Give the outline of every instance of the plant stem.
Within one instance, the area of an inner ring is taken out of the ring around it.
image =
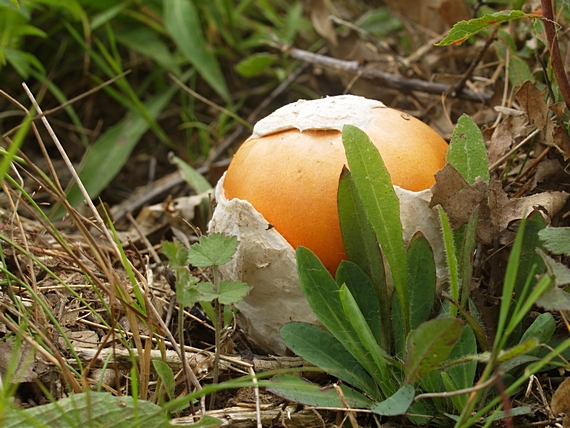
[[[221,336],[223,325],[223,306],[216,297],[214,301],[215,320],[213,320],[215,327],[215,350],[213,368],[213,384],[217,384],[219,379],[219,366],[220,356]],[[217,266],[213,265],[212,270],[213,282],[215,291],[218,292]],[[216,394],[212,393],[210,400],[210,409],[214,408]]]
[[[553,5],[552,4],[552,0],[541,0],[543,21],[551,55],[551,62],[560,90],[562,96],[566,105],[570,110],[570,85],[562,60],[555,26]]]

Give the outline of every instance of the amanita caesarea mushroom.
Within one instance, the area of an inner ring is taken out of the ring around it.
[[[346,258],[340,230],[337,208],[337,193],[339,176],[346,161],[341,135],[344,124],[354,125],[365,131],[380,152],[401,202],[400,211],[406,243],[420,229],[434,247],[442,248],[437,214],[429,206],[435,173],[444,166],[447,144],[443,138],[427,125],[405,113],[387,107],[381,102],[351,95],[343,95],[309,101],[303,100],[282,107],[256,124],[252,136],[238,149],[226,173],[216,186],[216,206],[209,230],[237,236],[240,241],[237,253],[231,262],[221,267],[221,273],[225,278],[247,282],[251,286],[249,295],[236,305],[240,311],[238,320],[250,339],[261,350],[282,356],[287,350],[278,333],[280,327],[288,321],[317,322],[300,289],[295,266],[295,248],[305,246],[314,252],[333,275],[341,260]],[[439,277],[444,276],[443,251],[435,251]]]

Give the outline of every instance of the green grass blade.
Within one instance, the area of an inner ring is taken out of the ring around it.
[[[19,149],[22,145],[26,136],[28,131],[31,124],[32,115],[26,115],[20,127],[12,140],[12,142],[8,148],[8,150],[3,153],[2,160],[0,164],[0,185],[4,180],[5,176],[10,168],[11,163],[15,160],[17,154]]]
[[[201,30],[201,21],[198,15],[198,12],[193,2],[189,0],[170,0],[164,3],[164,14],[165,26],[167,30],[172,37],[178,48],[184,55],[187,60],[193,65],[202,77],[227,103],[231,103],[231,97],[219,64],[216,58],[210,49],[205,39]]]
[[[518,229],[509,257],[503,283],[503,290],[501,300],[498,325],[496,330],[497,332],[493,348],[493,352],[498,352],[504,348],[507,338],[505,331],[507,324],[507,319],[511,313],[510,309],[513,295],[515,288],[518,270],[519,269],[521,253],[524,236],[524,232],[526,225],[526,219],[523,218]]]
[[[488,182],[490,178],[486,148],[482,134],[478,126],[468,115],[464,114],[459,119],[452,135],[446,158],[448,163],[455,167],[465,180],[470,184],[474,184],[477,176]]]
[[[461,281],[460,298],[459,304],[460,302],[461,307],[466,308],[468,304],[469,292],[473,270],[473,262],[472,258],[476,243],[475,237],[479,211],[476,209],[468,223],[463,228],[463,237],[459,254],[459,265],[458,269]]]

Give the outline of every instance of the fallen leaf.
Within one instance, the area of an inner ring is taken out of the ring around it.
[[[0,374],[5,382],[5,375],[9,368],[15,370],[9,382],[13,383],[33,382],[38,376],[34,370],[36,366],[35,352],[32,346],[25,341],[17,346],[14,340],[9,340],[4,342],[0,342]]]
[[[570,413],[570,378],[566,378],[559,386],[555,392],[552,398],[551,403],[551,408],[554,414],[557,415],[561,413],[566,413],[568,415],[564,419],[563,427],[566,428],[570,425],[570,419],[568,416]]]
[[[480,178],[472,185],[468,185],[467,183],[455,168],[448,163],[445,167],[436,173],[436,184],[431,188],[433,195],[430,204],[430,208],[440,204],[448,216],[451,225],[453,229],[457,229],[468,222],[472,214],[485,198],[485,192],[488,185]]]
[[[309,16],[316,32],[322,37],[332,44],[332,46],[337,46],[338,42],[335,30],[329,17],[332,15],[327,6],[324,0],[308,0],[305,5],[305,11]]]
[[[548,116],[548,108],[545,99],[546,89],[540,90],[532,83],[530,81],[526,81],[517,92],[516,96],[527,115],[531,126],[535,127],[541,130],[545,128]]]
[[[567,130],[562,126],[558,124],[551,120],[549,120],[546,125],[544,132],[544,139],[543,143],[547,145],[555,148],[563,157],[566,162],[570,157],[570,141]]]
[[[492,165],[497,161],[510,149],[517,138],[524,136],[528,133],[528,128],[525,126],[528,120],[527,115],[521,115],[519,116],[508,116],[503,120],[499,124],[494,130],[490,141],[488,153],[489,159],[489,164]]]
[[[491,244],[494,238],[499,237],[499,241],[505,243],[511,238],[506,233],[513,222],[517,222],[537,208],[548,220],[562,209],[570,195],[566,192],[548,191],[525,197],[510,199],[504,190],[500,180],[492,179],[488,184],[480,178],[470,187],[456,169],[448,164],[436,174],[436,183],[431,189],[433,196],[430,203],[430,208],[440,204],[448,216],[452,228],[456,230],[469,221],[475,209],[479,208],[479,219],[476,232],[478,241],[485,244]]]

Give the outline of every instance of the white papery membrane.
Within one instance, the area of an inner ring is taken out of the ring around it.
[[[235,305],[239,310],[237,316],[240,327],[245,331],[248,339],[261,351],[276,355],[285,355],[287,349],[279,334],[279,328],[290,321],[299,321],[318,324],[318,320],[310,308],[302,292],[296,269],[295,250],[287,242],[249,202],[238,199],[227,200],[223,187],[224,176],[217,184],[215,195],[217,203],[209,228],[211,233],[220,232],[237,237],[240,242],[235,255],[230,262],[219,267],[220,272],[224,279],[241,281],[250,284],[250,293],[243,300]],[[443,283],[447,277],[446,265],[438,213],[429,207],[432,191],[413,192],[394,186],[400,201],[400,211],[403,228],[403,235],[406,246],[417,231],[421,231],[426,237],[434,250],[437,271],[438,283]]]

